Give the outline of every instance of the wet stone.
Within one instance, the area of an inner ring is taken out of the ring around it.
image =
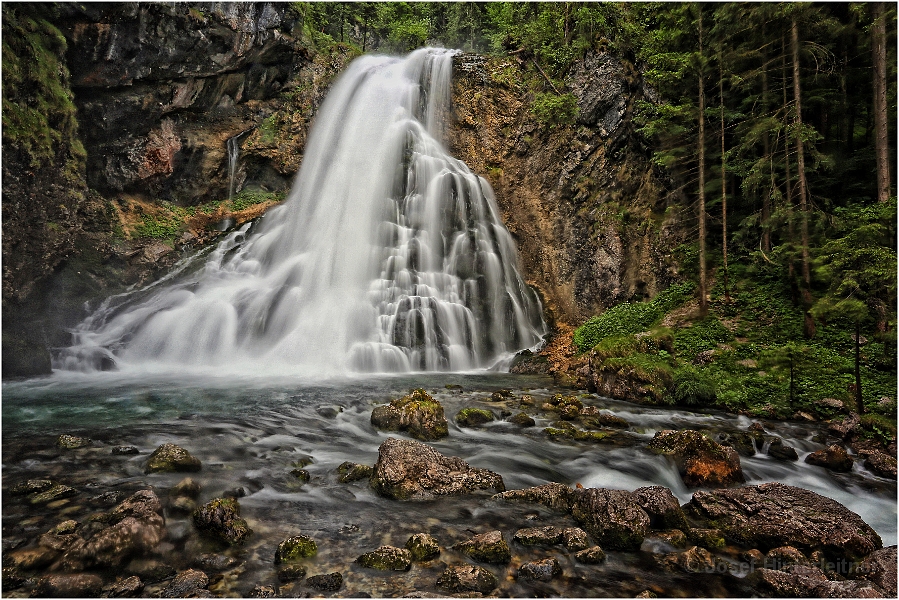
[[[285,583],[302,579],[308,574],[305,566],[297,564],[289,564],[278,569],[277,577],[280,582]]]
[[[652,451],[672,458],[677,466],[685,484],[694,487],[719,486],[745,482],[738,453],[731,446],[724,446],[693,430],[665,430],[657,432],[647,446]]]
[[[89,439],[65,434],[58,436],[56,443],[57,447],[65,449],[75,449],[88,446],[93,442]]]
[[[517,490],[511,490],[493,496],[491,500],[504,501],[528,502],[542,505],[556,511],[566,513],[570,511],[574,498],[574,491],[567,486],[559,483],[550,483],[539,486]]]
[[[858,568],[857,573],[860,577],[878,586],[884,593],[886,597],[897,598],[897,547],[894,545],[874,552],[866,558]]]
[[[104,507],[113,506],[117,504],[121,501],[123,494],[119,492],[109,491],[93,497],[89,499],[89,502],[94,505]]]
[[[209,582],[208,576],[204,572],[193,569],[189,569],[178,574],[169,585],[162,591],[162,597],[167,598],[202,597],[208,597],[208,590],[205,589]]]
[[[135,559],[128,565],[125,571],[138,577],[146,583],[154,583],[162,581],[172,577],[176,574],[176,569],[170,565],[156,559]]]
[[[687,521],[679,502],[670,489],[662,486],[648,486],[636,489],[634,493],[638,503],[650,517],[650,527],[657,529],[678,529],[685,532],[688,528]]]
[[[557,559],[553,558],[547,558],[542,560],[523,563],[519,568],[517,578],[534,581],[549,581],[562,574],[562,569]]]
[[[311,475],[307,470],[303,469],[294,469],[290,471],[290,474],[297,478],[300,482],[304,483],[308,483],[311,479]]]
[[[217,498],[198,508],[193,514],[193,521],[198,530],[221,540],[231,545],[242,544],[252,532],[245,520],[240,517],[240,505],[236,500],[229,498]]]
[[[48,504],[63,499],[72,497],[78,494],[78,491],[70,487],[61,484],[57,484],[44,491],[34,494],[29,497],[30,504]]]
[[[471,428],[480,426],[495,420],[494,414],[490,411],[485,409],[466,407],[459,411],[456,415],[455,419],[457,424],[461,427],[466,427]]]
[[[780,460],[789,461],[794,461],[798,460],[798,455],[795,449],[791,446],[784,444],[782,439],[776,438],[770,442],[768,449],[768,455]]]
[[[144,585],[140,578],[136,576],[131,576],[116,580],[114,583],[108,585],[103,588],[103,596],[108,597],[134,597],[143,589]]]
[[[10,491],[13,495],[23,495],[40,493],[50,489],[54,484],[51,480],[37,479],[28,480],[13,487]]]
[[[276,591],[273,586],[257,585],[250,591],[250,598],[272,598],[277,596]]]
[[[138,448],[136,446],[125,445],[121,446],[114,446],[111,450],[111,455],[136,455],[140,453]]]
[[[530,528],[520,529],[514,533],[513,540],[523,545],[553,545],[561,543],[563,533],[562,528],[551,526],[546,527]]]
[[[834,444],[826,449],[817,451],[810,454],[805,458],[805,462],[816,466],[820,466],[838,472],[848,472],[852,470],[853,461],[842,445]]]
[[[197,507],[197,503],[191,498],[184,496],[179,496],[170,501],[169,508],[173,514],[184,515],[190,515]]]
[[[868,454],[865,459],[864,466],[873,473],[881,477],[897,480],[897,459],[885,453],[879,451],[875,451]]]
[[[450,566],[441,574],[436,583],[437,590],[452,594],[470,592],[485,594],[492,592],[498,585],[497,577],[485,568],[475,565],[464,565],[460,566]]]
[[[411,552],[406,549],[402,549],[387,545],[383,545],[373,551],[363,554],[356,559],[356,562],[364,567],[384,571],[406,571],[411,568],[412,556]]]
[[[790,565],[795,565],[810,566],[810,562],[801,551],[794,547],[790,546],[782,546],[769,551],[765,557],[764,563],[764,567],[770,569],[781,570]]]
[[[343,586],[343,578],[341,573],[337,572],[332,572],[334,573],[315,575],[307,578],[306,582],[309,586],[322,591],[337,591]]]
[[[410,536],[405,545],[405,548],[410,551],[412,560],[417,562],[429,560],[435,558],[440,554],[440,550],[438,542],[433,536],[423,533],[418,533]]]
[[[594,546],[581,551],[580,551],[575,554],[575,560],[584,564],[599,564],[605,560],[606,556],[603,550],[598,546]]]
[[[337,467],[338,481],[342,483],[348,483],[364,479],[368,479],[372,473],[372,467],[365,465],[349,462],[345,462]]]
[[[150,456],[144,470],[145,473],[168,472],[196,472],[201,470],[201,462],[190,454],[186,449],[171,443],[159,446]]]
[[[575,552],[587,549],[589,547],[589,543],[586,532],[579,528],[565,528],[563,531],[562,542],[568,551]]]
[[[396,399],[385,405],[376,407],[372,412],[370,421],[373,426],[383,430],[405,432],[417,439],[424,441],[436,440],[448,436],[448,425],[444,412],[443,406],[423,389],[415,389],[402,398]]]
[[[304,558],[314,557],[318,551],[316,541],[309,537],[304,535],[297,535],[289,538],[281,542],[278,547],[275,554],[275,564],[294,561]]]
[[[27,580],[18,570],[17,568],[10,566],[4,566],[2,569],[2,590],[7,593],[24,585]]]
[[[511,559],[511,553],[509,547],[504,539],[501,531],[497,530],[477,535],[466,541],[455,544],[452,548],[475,560],[486,563],[497,564],[507,564]]]
[[[78,522],[73,520],[67,520],[60,523],[48,532],[57,535],[63,535],[73,533],[75,532],[78,526]]]
[[[679,529],[672,529],[668,530],[656,531],[652,532],[652,537],[659,539],[673,547],[678,548],[686,548],[688,545],[688,540],[686,534]]]
[[[535,420],[524,412],[520,412],[510,417],[508,421],[524,428],[536,426]]]
[[[180,496],[194,499],[198,498],[201,491],[201,486],[191,478],[188,477],[183,479],[177,484],[170,489],[169,493],[170,497]]]
[[[635,495],[628,491],[591,488],[577,491],[572,508],[572,514],[577,522],[597,541],[605,548],[619,550],[637,550],[648,533],[650,520],[645,511],[641,508]]]
[[[81,573],[72,574],[58,574],[42,577],[38,582],[32,594],[33,597],[78,598],[95,597],[99,596],[102,590],[102,580],[98,575]]]
[[[238,564],[237,559],[220,554],[203,554],[196,557],[193,562],[193,566],[204,571],[221,572],[232,568]]]
[[[672,555],[667,555],[664,559],[665,563],[672,566],[675,566],[688,573],[715,573],[719,562],[708,550],[694,545],[693,547],[683,552]]]
[[[687,531],[687,536],[692,543],[707,549],[719,549],[725,547],[725,539],[723,533],[717,529],[689,528]]]

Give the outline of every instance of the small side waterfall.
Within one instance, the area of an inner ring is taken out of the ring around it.
[[[347,371],[465,370],[490,367],[518,350],[538,345],[545,331],[539,300],[518,274],[516,245],[500,220],[490,185],[445,151],[441,138],[449,108],[452,51],[421,49],[403,59],[366,55],[354,61],[333,87],[316,118],[297,179],[286,203],[229,235],[206,257],[201,269],[184,268],[184,274],[146,291],[107,304],[74,331],[75,345],[58,353],[55,369],[91,370],[114,362],[117,368],[179,370],[189,367],[316,374]]]
[[[240,149],[240,145],[239,141],[240,135],[228,139],[226,144],[228,159],[229,185],[229,191],[228,198],[229,202],[232,200],[235,192],[235,178]]]

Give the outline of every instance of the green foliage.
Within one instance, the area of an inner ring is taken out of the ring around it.
[[[560,95],[552,93],[541,93],[536,96],[532,107],[532,111],[539,122],[552,125],[569,125],[574,123],[578,114],[577,100],[575,96],[569,93]]]
[[[158,214],[153,215],[145,214],[141,215],[141,222],[134,227],[134,237],[149,238],[173,241],[184,229],[185,219],[190,214],[188,209],[163,202],[162,208]]]
[[[243,189],[231,200],[230,209],[233,212],[240,212],[252,206],[266,202],[279,202],[284,200],[285,194],[281,192],[271,192],[260,190],[251,190]]]
[[[716,385],[714,379],[705,371],[701,370],[690,364],[685,364],[676,369],[673,374],[673,387],[671,395],[675,403],[683,405],[705,405],[712,404],[716,398]]]

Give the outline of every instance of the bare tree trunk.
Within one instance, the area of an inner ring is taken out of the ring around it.
[[[872,47],[874,74],[873,80],[874,94],[875,143],[877,178],[878,201],[884,203],[889,200],[890,192],[890,169],[887,124],[886,75],[886,32],[883,3],[875,2],[871,6],[874,21],[872,31]]]
[[[726,303],[730,301],[729,286],[728,260],[727,209],[726,176],[725,141],[725,127],[723,89],[723,54],[719,48],[719,93],[720,115],[721,159],[721,187],[722,209],[722,245],[724,289],[725,299]]]
[[[699,305],[701,314],[706,314],[708,310],[707,291],[706,250],[706,226],[705,193],[705,106],[704,81],[702,65],[700,64],[698,78],[698,153],[699,171],[698,192],[699,204],[698,208],[699,226]],[[703,48],[702,9],[700,3],[699,10],[698,32],[699,36],[699,52],[702,57]]]
[[[789,243],[791,247],[795,244],[794,218],[793,209],[794,210],[791,166],[789,154],[790,152],[789,139],[787,136],[784,143],[785,176],[786,198],[786,202],[788,213],[788,233]],[[788,109],[787,84],[788,79],[786,51],[786,41],[784,36],[782,39],[783,92],[784,121],[789,113]],[[790,281],[794,281],[795,269],[792,250],[791,249],[788,267],[788,273]],[[794,295],[793,301],[797,300]]]
[[[805,333],[807,337],[813,337],[815,333],[815,326],[814,321],[808,311],[812,303],[810,273],[807,184],[805,173],[804,150],[802,138],[801,92],[800,79],[798,25],[794,17],[791,28],[791,41],[793,60],[793,86],[795,105],[795,115],[798,189],[801,218],[800,225],[801,247],[801,272],[803,284],[802,297],[804,307],[806,311],[805,320]]]
[[[764,155],[769,160],[770,186],[768,190],[762,194],[761,224],[762,228],[762,238],[761,243],[763,252],[770,253],[771,249],[770,219],[771,213],[771,200],[772,194],[775,188],[775,178],[772,153],[771,153],[769,133],[766,131],[763,135],[763,147]],[[763,112],[767,113],[770,104],[767,68],[768,53],[766,47],[764,55],[764,66],[762,70],[762,86]]]

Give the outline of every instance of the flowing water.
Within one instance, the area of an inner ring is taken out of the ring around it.
[[[49,478],[74,487],[81,493],[63,506],[43,510],[11,504],[16,498],[4,496],[4,545],[44,531],[67,517],[81,521],[98,509],[89,500],[110,491],[124,495],[151,486],[162,497],[184,474],[143,474],[147,454],[164,442],[179,443],[203,462],[203,471],[190,475],[202,485],[201,502],[238,489],[243,514],[255,532],[244,546],[226,551],[242,563],[240,571],[214,585],[220,593],[248,595],[254,584],[276,585],[272,556],[279,541],[302,532],[318,541],[320,555],[308,563],[309,574],[342,571],[346,584],[340,595],[405,596],[417,590],[436,592],[435,582],[445,565],[466,562],[447,547],[476,533],[500,528],[509,540],[517,528],[550,525],[573,526],[570,518],[535,508],[494,504],[485,496],[449,498],[428,502],[398,502],[378,497],[364,481],[340,484],[334,469],[345,461],[374,465],[379,445],[391,434],[374,430],[369,421],[373,406],[405,394],[413,387],[424,387],[444,405],[450,424],[448,437],[431,444],[440,451],[501,474],[508,490],[551,482],[632,490],[645,485],[667,485],[683,503],[692,495],[669,460],[645,450],[645,445],[659,429],[690,428],[712,433],[744,431],[751,421],[741,416],[646,407],[589,395],[581,396],[585,404],[613,411],[631,424],[610,443],[552,442],[542,431],[555,417],[537,415],[537,426],[524,429],[499,419],[479,429],[458,427],[452,418],[463,406],[518,412],[520,399],[527,393],[537,406],[559,390],[547,378],[496,374],[375,375],[343,379],[300,380],[295,378],[202,376],[140,377],[114,372],[97,374],[61,373],[47,379],[3,384],[3,490],[26,479]],[[512,565],[493,568],[501,580],[500,592],[512,595],[631,596],[649,588],[664,596],[747,595],[741,578],[732,574],[689,575],[658,568],[650,542],[642,552],[611,552],[603,565],[582,565],[562,554],[564,577],[538,589],[515,580],[514,571],[522,561],[542,558],[546,551],[514,545]],[[896,482],[878,478],[859,467],[849,474],[837,474],[802,462],[805,455],[824,446],[812,439],[824,429],[816,424],[772,423],[765,426],[798,450],[800,461],[782,462],[761,454],[741,460],[749,484],[777,481],[810,489],[843,503],[876,529],[886,545],[896,543]],[[414,567],[409,573],[385,574],[357,567],[354,558],[383,544],[402,546],[409,535],[422,531],[435,535],[445,550],[438,561]],[[164,561],[186,569],[193,557],[210,549],[197,546],[188,518],[168,514]],[[63,432],[93,438],[92,447],[73,451],[54,448],[55,437]],[[114,445],[135,445],[141,453],[130,457],[110,454]],[[511,388],[514,398],[502,403],[491,402],[491,391]],[[313,476],[303,486],[289,471],[302,465]],[[309,589],[281,587],[286,596]],[[724,555],[739,573],[738,557]]]
[[[186,369],[318,374],[347,372],[465,371],[500,364],[514,352],[537,345],[545,331],[539,300],[518,274],[515,242],[501,223],[489,184],[447,153],[440,140],[449,108],[452,51],[423,49],[403,59],[365,55],[354,62],[335,84],[315,119],[299,175],[285,204],[268,212],[262,220],[229,234],[213,252],[191,259],[179,275],[160,285],[109,300],[74,331],[74,346],[57,352],[53,368],[69,370],[182,371]]]

